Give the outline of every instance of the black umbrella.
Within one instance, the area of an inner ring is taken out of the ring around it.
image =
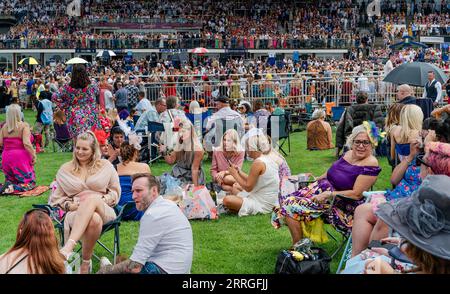
[[[428,72],[431,71],[435,73],[435,79],[443,84],[449,79],[444,72],[438,67],[432,64],[421,62],[414,62],[400,65],[393,70],[384,78],[383,82],[389,82],[395,84],[406,84],[416,86],[425,86],[428,81]]]

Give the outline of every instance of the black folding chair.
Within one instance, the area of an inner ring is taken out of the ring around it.
[[[96,241],[100,246],[110,253],[113,257],[113,262],[115,265],[117,255],[120,254],[120,232],[119,227],[120,227],[123,215],[130,209],[132,209],[134,202],[131,201],[120,207],[114,207],[117,217],[113,220],[103,225],[102,230],[100,237],[105,233],[109,231],[114,230],[114,234],[113,249],[108,248],[104,243],[99,240]],[[58,208],[51,206],[47,204],[32,204],[33,208],[38,208],[48,210],[54,223],[54,226],[57,230],[59,234],[61,247],[62,245],[63,247],[65,242],[64,237],[64,217],[59,218],[58,212]],[[93,256],[99,260],[101,259],[94,254]],[[81,249],[81,246],[78,251],[78,253]],[[82,245],[80,241],[80,245]]]
[[[273,143],[277,145],[280,151],[286,156],[288,155],[283,149],[283,145],[288,141],[288,152],[290,153],[290,113],[286,113],[283,115],[273,115],[269,116],[268,121],[267,133],[271,138]]]

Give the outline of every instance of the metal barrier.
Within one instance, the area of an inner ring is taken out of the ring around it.
[[[214,97],[221,95],[226,95],[237,102],[245,100],[253,104],[260,99],[264,103],[270,102],[273,106],[275,99],[278,99],[281,105],[288,107],[304,107],[308,103],[323,105],[330,103],[336,106],[354,104],[358,91],[364,91],[368,93],[370,103],[389,105],[396,100],[396,86],[389,83],[382,82],[383,77],[377,75],[361,78],[356,76],[327,78],[318,78],[309,76],[293,77],[282,77],[271,79],[251,81],[242,78],[224,81],[216,80],[204,81],[200,79],[194,79],[190,81],[170,82],[154,82],[145,84],[147,97],[151,102],[161,97],[177,96],[183,104],[192,100],[203,101],[206,107],[214,107]],[[417,97],[422,97],[423,87],[414,88]]]

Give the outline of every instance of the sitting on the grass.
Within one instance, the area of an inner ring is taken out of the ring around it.
[[[197,136],[194,128],[191,122],[186,119],[177,120],[177,126],[174,126],[179,129],[178,131],[178,138],[175,144],[174,150],[164,157],[165,161],[169,164],[175,164],[172,168],[171,175],[176,178],[180,179],[185,184],[193,184],[197,186],[205,184],[205,175],[202,168],[202,161],[204,152],[201,144]],[[163,146],[162,150],[164,150]]]
[[[263,133],[258,133],[249,137],[245,144],[248,156],[254,160],[251,167],[248,175],[243,172],[239,167],[232,165],[227,169],[230,174],[244,191],[237,193],[239,191],[233,191],[235,195],[227,195],[223,200],[223,205],[230,210],[238,213],[239,216],[251,215],[261,213],[267,213],[271,212],[278,199],[278,195],[280,179],[278,173],[278,165],[269,155],[272,150],[269,140]]]
[[[96,242],[100,236],[103,224],[112,221],[117,217],[113,208],[119,201],[121,191],[119,179],[116,171],[110,162],[101,158],[98,142],[93,132],[89,131],[79,135],[76,139],[73,158],[70,162],[63,164],[57,173],[56,178],[57,185],[50,200],[50,205],[57,206],[66,212],[64,223],[65,238],[66,242],[60,252],[68,259],[78,241],[82,239],[82,261],[79,273],[88,273],[92,265],[91,260]]]
[[[58,243],[52,221],[47,212],[41,209],[33,209],[25,213],[19,224],[15,244],[4,254],[0,256],[0,274],[65,274],[64,260],[58,250]]]
[[[136,203],[136,208],[144,213],[140,221],[139,235],[137,243],[130,258],[120,263],[103,267],[98,273],[121,274],[119,273],[140,274],[186,274],[190,273],[193,255],[193,239],[191,226],[186,217],[175,203],[169,200],[163,199],[160,195],[160,188],[159,181],[153,175],[140,173],[132,176],[132,184],[133,198]]]
[[[214,182],[220,185],[221,189],[227,192],[231,192],[234,184],[237,182],[228,172],[228,168],[232,165],[236,165],[241,170],[245,155],[245,151],[241,149],[241,145],[237,131],[233,129],[228,129],[224,134],[222,138],[222,143],[218,148],[214,148],[212,159],[211,170],[211,175]]]
[[[0,130],[0,148],[3,148],[2,157],[2,170],[5,176],[5,183],[0,186],[0,194],[7,194],[18,193],[31,190],[36,187],[34,165],[36,161],[36,154],[31,142],[31,134],[29,125],[20,119],[20,106],[13,104],[8,107],[6,114],[6,122]]]
[[[132,196],[132,189],[131,178],[133,174],[140,173],[150,173],[150,167],[145,163],[141,163],[137,161],[139,154],[139,150],[133,145],[127,142],[123,142],[121,146],[120,151],[120,155],[123,161],[117,165],[117,170],[119,177],[121,189],[121,193],[120,200],[118,205],[123,206],[128,202],[133,201]],[[136,210],[136,207],[131,208],[133,209],[128,210],[126,214],[122,215],[124,220],[140,220],[144,212]]]
[[[276,207],[272,215],[272,223],[275,228],[280,228],[284,221],[288,225],[291,235],[293,244],[302,239],[303,235],[300,222],[311,222],[321,217],[341,231],[348,231],[352,226],[354,209],[363,202],[362,193],[368,190],[376,181],[381,169],[376,158],[372,155],[374,146],[378,143],[374,124],[365,124],[354,128],[347,140],[348,152],[331,166],[327,172],[318,178],[318,180],[307,187],[286,196],[282,195],[280,206]],[[330,208],[330,203],[334,197],[334,205]],[[336,197],[338,194],[347,198]]]

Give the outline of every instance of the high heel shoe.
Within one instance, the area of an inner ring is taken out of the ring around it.
[[[89,266],[87,274],[91,274],[92,272],[92,261],[91,259],[87,260],[82,259],[84,260],[82,260],[82,265],[84,265],[88,264]],[[81,272],[81,266],[80,268],[80,274]]]
[[[60,255],[61,253],[64,257],[66,261],[70,261],[68,260],[74,255],[73,248],[71,252],[67,252],[63,250],[64,247],[60,249]],[[74,247],[76,246],[77,242],[75,241],[76,240],[70,239],[67,241],[73,243]]]

